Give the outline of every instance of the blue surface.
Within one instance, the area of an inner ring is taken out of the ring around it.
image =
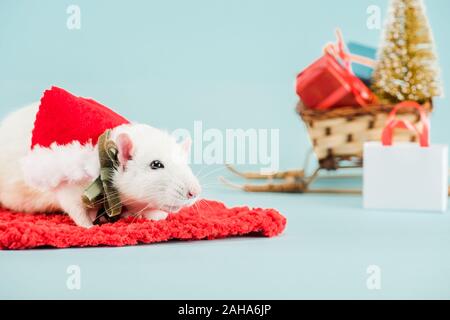
[[[280,128],[280,168],[300,167],[310,145],[305,130],[293,111],[296,100],[293,85],[296,74],[320,54],[323,44],[334,39],[333,29],[340,25],[347,40],[377,46],[380,31],[366,29],[366,10],[369,5],[380,5],[384,13],[387,0],[348,0],[344,6],[337,1],[274,1],[238,0],[148,1],[75,1],[81,10],[81,30],[66,29],[66,8],[72,1],[33,1],[1,0],[0,7],[0,117],[20,106],[39,99],[42,91],[53,83],[80,95],[93,97],[132,119],[169,129],[184,128],[192,130],[194,120],[202,120],[205,128]],[[226,172],[216,166],[196,165],[194,169],[205,176],[205,197],[224,201],[228,204],[276,208],[289,219],[285,233],[278,238],[238,238],[213,241],[179,242],[122,248],[109,248],[0,252],[0,298],[373,298],[450,298],[450,215],[401,212],[375,212],[362,210],[360,196],[339,196],[246,194],[225,188],[216,179]],[[450,45],[448,41],[450,2],[443,0],[427,1],[429,15],[441,59],[444,81],[450,73]],[[448,99],[438,99],[432,121],[432,138],[435,143],[450,143]],[[381,267],[381,290],[368,290],[366,285],[368,265]],[[68,265],[78,265],[81,269],[81,290],[67,290]]]

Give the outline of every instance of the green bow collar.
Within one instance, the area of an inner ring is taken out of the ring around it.
[[[118,190],[113,186],[113,175],[120,165],[118,158],[118,150],[116,144],[110,139],[111,130],[107,130],[99,137],[98,144],[98,149],[100,165],[100,175],[86,188],[82,197],[82,200],[87,209],[98,209],[96,218],[93,224],[99,224],[102,217],[104,217],[109,222],[113,222],[117,220],[122,212],[123,207],[120,198]]]

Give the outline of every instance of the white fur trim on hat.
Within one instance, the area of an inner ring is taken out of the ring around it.
[[[88,180],[93,181],[99,174],[99,161],[97,148],[90,144],[82,145],[77,141],[67,145],[58,145],[55,143],[48,148],[37,146],[30,151],[25,157],[21,159],[21,166],[24,176],[25,182],[31,186],[41,190],[50,190],[58,187],[63,183],[73,183],[82,182]]]

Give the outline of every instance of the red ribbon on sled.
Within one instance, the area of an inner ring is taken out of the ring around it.
[[[382,146],[392,146],[393,135],[395,128],[407,129],[416,133],[419,139],[420,147],[429,147],[430,143],[429,134],[429,127],[430,127],[428,118],[424,109],[419,103],[412,101],[406,101],[396,105],[390,113],[388,118],[384,129],[382,135]],[[414,108],[419,111],[420,119],[422,126],[422,130],[420,130],[413,124],[407,120],[395,119],[398,110],[402,108]]]

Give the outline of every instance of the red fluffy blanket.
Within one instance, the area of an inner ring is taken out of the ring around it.
[[[222,203],[212,201],[202,200],[192,207],[183,209],[180,213],[169,216],[165,221],[150,221],[142,219],[128,218],[121,219],[117,222],[95,226],[90,229],[85,229],[76,226],[67,215],[59,214],[29,214],[13,212],[0,208],[0,249],[25,249],[41,247],[54,247],[58,248],[77,247],[110,246],[121,246],[162,242],[170,240],[189,240],[212,239],[244,235],[259,235],[270,237],[280,234],[285,229],[286,219],[281,214],[272,209],[251,209],[247,207],[226,208]]]

